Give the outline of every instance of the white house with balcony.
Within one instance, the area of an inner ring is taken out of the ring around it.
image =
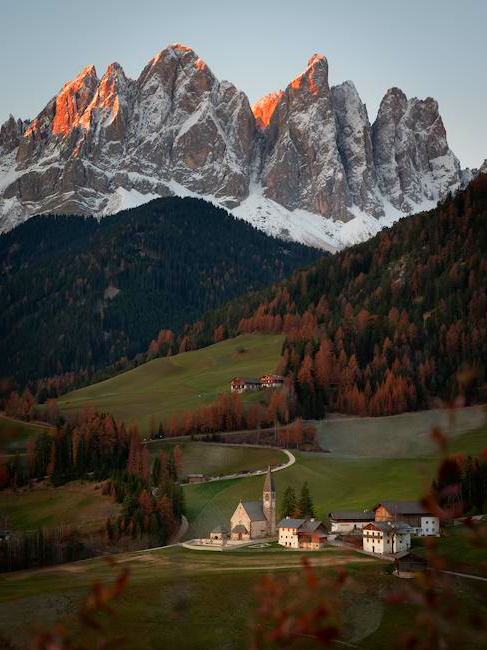
[[[362,532],[363,538],[363,549],[368,552],[380,555],[386,554],[393,555],[407,551],[411,546],[411,528],[408,523],[402,522],[380,521],[381,522],[374,521],[365,525]]]

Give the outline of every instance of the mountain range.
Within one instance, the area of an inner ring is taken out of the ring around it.
[[[303,72],[282,91],[268,94],[251,107],[247,96],[228,81],[219,81],[206,64],[191,48],[176,43],[164,49],[148,63],[136,81],[128,78],[118,63],[111,64],[100,80],[93,65],[89,65],[72,81],[67,82],[32,121],[11,118],[0,128],[0,228],[5,231],[37,213],[67,213],[102,216],[129,208],[157,197],[173,195],[201,197],[223,207],[267,233],[333,250],[366,238],[406,214],[433,207],[447,192],[456,190],[470,179],[449,147],[436,100],[409,98],[398,87],[387,90],[373,125],[352,81],[329,87],[327,58],[314,54]]]

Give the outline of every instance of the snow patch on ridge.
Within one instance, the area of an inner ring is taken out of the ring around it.
[[[119,186],[114,193],[110,195],[107,203],[101,215],[104,216],[124,210],[135,208],[152,200],[160,197],[160,195],[151,193],[143,194],[135,189],[127,190]]]

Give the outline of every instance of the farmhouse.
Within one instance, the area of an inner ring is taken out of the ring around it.
[[[379,554],[389,554],[394,555],[403,551],[407,551],[411,546],[411,528],[408,524],[403,522],[379,521],[374,521],[365,525],[363,529],[363,549],[369,552]]]
[[[295,519],[287,517],[279,522],[277,526],[279,533],[279,544],[288,548],[317,550],[323,547],[327,541],[327,532],[322,522],[314,519]]]
[[[282,376],[274,374],[267,374],[262,376],[260,381],[262,388],[277,388],[281,387],[284,383],[284,379]]]
[[[265,374],[260,379],[236,377],[232,379],[230,388],[232,393],[240,393],[253,390],[260,390],[266,388],[280,388],[284,383],[284,379],[282,376],[274,374]]]
[[[241,393],[246,391],[255,390],[260,390],[262,387],[261,383],[259,379],[235,377],[231,382],[231,393]]]
[[[199,483],[204,481],[204,475],[200,473],[190,473],[192,474],[188,474],[188,482],[191,483]]]
[[[375,522],[394,522],[398,521],[407,523],[411,528],[411,534],[417,536],[439,536],[440,532],[440,523],[439,518],[431,512],[425,509],[421,503],[417,501],[383,501],[374,508],[375,518]]]
[[[276,493],[275,486],[270,467],[269,465],[264,484],[262,501],[240,501],[240,502],[231,518],[230,534],[231,540],[245,541],[276,534]]]
[[[332,512],[328,514],[331,525],[331,533],[342,534],[347,534],[358,531],[361,531],[367,523],[374,521],[375,517],[375,513],[372,511],[343,511],[339,512]]]

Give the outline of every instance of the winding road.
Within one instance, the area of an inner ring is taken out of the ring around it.
[[[252,472],[236,473],[215,477],[210,477],[205,479],[200,483],[204,483],[242,478],[245,478],[267,474],[267,469],[262,469],[260,470],[256,470]],[[286,469],[294,464],[296,461],[294,454],[288,450],[284,449],[279,449],[288,456],[288,461],[284,464],[279,465],[271,469],[271,472],[274,473]],[[261,448],[267,447],[275,449],[275,447],[256,445],[240,444],[242,445],[227,445],[230,446],[250,447]],[[184,483],[183,487],[194,484],[188,483]]]

